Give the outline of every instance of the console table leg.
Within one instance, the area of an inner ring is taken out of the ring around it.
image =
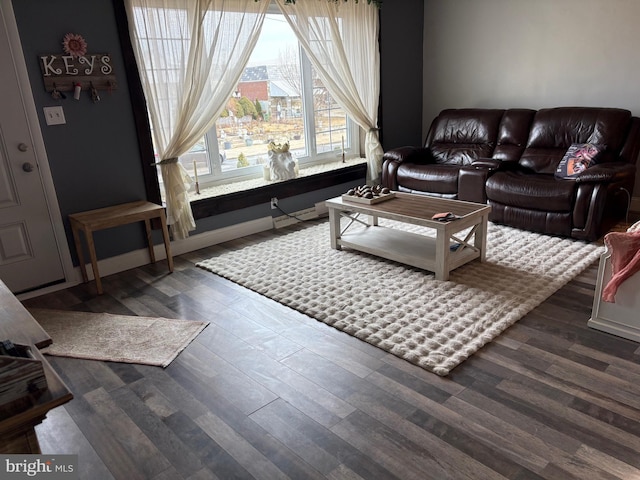
[[[95,250],[95,246],[93,238],[93,232],[89,230],[84,230],[88,246],[92,268],[96,285],[97,293],[101,295],[103,291],[99,271],[97,258]]]
[[[151,226],[150,221],[149,219],[144,219],[148,247],[150,258],[151,263],[155,263],[156,261],[153,243]]]
[[[75,246],[83,281],[84,283],[88,282],[88,277],[83,251],[83,247],[81,243],[77,226],[72,221],[72,232]]]
[[[164,211],[160,211],[160,216],[161,224],[165,249],[169,271],[173,272],[174,267],[172,255],[171,250],[168,228]]]

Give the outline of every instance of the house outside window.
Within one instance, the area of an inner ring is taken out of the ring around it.
[[[192,176],[196,167],[200,187],[228,183],[262,176],[264,167],[267,163],[267,147],[270,142],[290,144],[290,150],[301,168],[315,164],[331,162],[341,159],[343,148],[346,156],[359,156],[358,127],[333,99],[318,77],[287,22],[274,4],[265,19],[260,38],[234,92],[216,123],[198,143],[178,159]]]

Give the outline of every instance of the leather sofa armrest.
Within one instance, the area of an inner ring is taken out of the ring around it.
[[[471,167],[478,169],[485,169],[491,171],[505,171],[514,170],[520,167],[518,161],[510,160],[500,160],[492,158],[478,158],[471,163]]]
[[[470,165],[460,168],[458,180],[458,200],[487,204],[486,190],[485,186],[488,179],[494,172],[517,169],[518,165],[517,161],[500,160],[491,158],[477,158]]]
[[[471,167],[478,169],[486,169],[491,171],[496,170],[500,168],[502,161],[491,158],[478,158],[471,163]]]
[[[479,203],[487,203],[485,185],[488,178],[497,168],[489,168],[482,166],[476,166],[474,161],[474,164],[460,168],[458,178],[458,199],[464,201]]]
[[[609,162],[607,163],[597,164],[587,169],[576,176],[575,179],[576,183],[601,183],[622,182],[635,177],[636,168],[635,165],[622,162]]]
[[[420,147],[405,146],[390,150],[384,153],[381,177],[381,184],[386,187],[392,190],[398,190],[397,177],[397,171],[400,165],[405,162],[419,164],[426,164],[435,162],[433,156],[428,148]]]
[[[410,162],[418,164],[424,164],[433,163],[434,159],[429,148],[421,147],[403,146],[405,147],[400,147],[384,152],[383,161],[392,161],[397,163]]]

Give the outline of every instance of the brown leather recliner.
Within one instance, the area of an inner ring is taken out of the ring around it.
[[[438,196],[490,204],[492,208],[489,220],[534,231],[592,241],[606,233],[610,227],[625,216],[634,187],[636,163],[640,149],[640,120],[624,109],[580,107],[560,107],[536,111],[528,109],[472,109],[444,110],[432,123],[424,147],[404,147],[386,152],[383,161],[382,184],[394,190]],[[576,143],[594,143],[607,146],[598,163],[570,179],[555,178],[554,172],[570,146]]]
[[[424,147],[402,147],[386,152],[383,157],[382,184],[392,190],[458,199],[458,181],[460,170],[479,158],[492,157],[496,146],[500,123],[505,111],[498,109],[453,109],[443,111],[432,123]]]

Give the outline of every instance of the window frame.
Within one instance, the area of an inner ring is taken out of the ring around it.
[[[315,111],[314,107],[312,65],[310,60],[298,42],[298,52],[301,74],[304,136],[307,155],[296,157],[300,168],[313,165],[332,162],[337,160],[335,150],[317,153]],[[205,143],[209,168],[212,173],[206,174],[198,173],[199,188],[226,184],[256,178],[263,177],[263,165],[255,165],[238,169],[234,169],[218,174],[214,173],[212,159],[219,158],[221,153],[219,147],[215,123],[205,135]],[[360,157],[360,128],[345,112],[346,120],[344,144],[344,151],[346,157]],[[266,15],[283,15],[276,3],[271,2]],[[182,164],[190,171],[189,167],[187,162]],[[159,182],[163,182],[160,175]],[[265,156],[267,150],[265,144]]]

